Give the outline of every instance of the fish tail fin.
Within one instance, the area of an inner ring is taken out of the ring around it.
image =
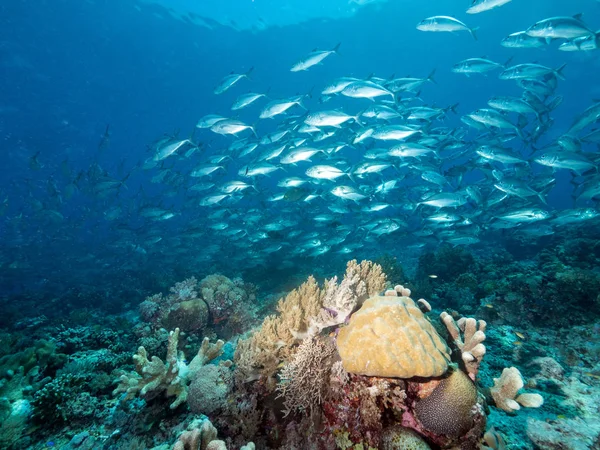
[[[434,76],[436,72],[437,69],[434,68],[427,77],[426,80],[431,82],[435,84],[437,84],[437,82],[434,78]]]
[[[339,54],[339,49],[341,45],[341,42],[339,42],[331,51],[334,53]]]
[[[357,115],[353,117],[355,122],[362,127],[363,125],[362,121],[360,119],[361,113],[358,113]]]
[[[505,62],[503,65],[504,68],[507,68],[514,58],[514,54],[513,56],[509,57]]]
[[[250,74],[253,72],[254,68],[252,65],[249,70],[245,73],[246,78],[250,79],[251,80]]]
[[[446,108],[446,112],[450,111],[454,113],[454,114],[458,114],[457,109],[457,108],[459,105],[459,103],[456,103]]]
[[[557,69],[555,71],[556,76],[561,79],[564,80],[565,80],[565,78],[562,72],[566,66],[567,64],[565,63]]]
[[[125,189],[128,189],[127,185],[125,183],[129,178],[133,171],[130,171],[121,181],[118,187],[119,190],[121,186],[122,187],[125,187]]]
[[[417,91],[414,95],[414,98],[422,102],[423,103],[425,103],[426,102],[422,99],[421,94],[421,90]]]
[[[472,36],[476,42],[478,39],[478,35],[477,37],[476,31],[481,27],[473,27],[475,28],[470,28],[469,31]]]
[[[545,205],[547,205],[547,201],[546,197],[548,193],[554,186],[552,185],[550,185],[537,194],[537,195],[541,202]]]

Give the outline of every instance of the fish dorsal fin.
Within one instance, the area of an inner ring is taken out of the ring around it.
[[[574,19],[581,21],[582,19],[583,13],[578,13],[573,16]]]

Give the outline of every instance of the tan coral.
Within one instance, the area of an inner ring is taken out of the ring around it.
[[[189,368],[185,364],[185,355],[177,350],[179,340],[180,330],[177,328],[169,333],[166,362],[163,362],[159,357],[153,356],[149,361],[146,349],[142,346],[138,348],[138,353],[133,356],[136,371],[122,375],[118,380],[119,384],[112,394],[126,393],[124,400],[132,400],[138,393],[142,396],[165,391],[167,397],[176,396],[175,401],[171,403],[170,408],[175,409],[187,400],[188,386],[189,381],[201,366],[222,354],[223,341],[218,340],[216,344],[210,344],[209,339],[205,338],[198,353],[190,363]]]
[[[441,376],[447,371],[450,358],[449,350],[444,341],[411,298],[390,295],[392,291],[388,291],[385,296],[372,297],[365,301],[361,309],[352,316],[348,326],[340,329],[337,338],[337,345],[344,367],[348,372],[368,376],[407,378]]]
[[[514,367],[509,368],[505,368],[502,373],[500,378],[494,378],[494,386],[489,390],[497,407],[509,413],[517,412],[521,406],[536,408],[542,406],[543,402],[543,398],[540,394],[528,393],[517,394],[525,386],[520,371]]]
[[[173,409],[186,401],[187,397],[187,388],[186,381],[178,375],[184,358],[178,353],[177,348],[180,330],[177,328],[169,334],[166,363],[154,355],[149,361],[145,347],[139,347],[137,354],[133,356],[136,371],[128,375],[123,375],[119,378],[120,383],[114,391],[113,396],[124,391],[126,395],[125,400],[129,400],[135,397],[138,392],[143,396],[155,391],[165,390],[167,397],[176,396],[175,401],[169,406]]]
[[[461,318],[457,321],[450,315],[446,312],[442,312],[440,318],[445,325],[455,344],[461,352],[461,358],[471,379],[475,381],[482,359],[486,352],[486,348],[483,342],[486,337],[485,333],[486,325],[485,321],[472,318]]]

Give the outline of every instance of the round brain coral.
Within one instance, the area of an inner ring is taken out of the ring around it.
[[[456,370],[448,377],[442,380],[429,396],[417,402],[415,408],[416,417],[426,429],[439,435],[445,435],[453,437],[459,437],[468,431],[473,425],[473,408],[477,403],[478,396],[476,387],[469,377],[462,371]]]
[[[404,378],[441,376],[446,372],[450,358],[449,350],[446,344],[412,299],[407,297],[385,296],[378,296],[367,299],[359,310],[352,315],[348,326],[341,328],[338,333],[337,344],[344,369],[351,373],[369,376]]]

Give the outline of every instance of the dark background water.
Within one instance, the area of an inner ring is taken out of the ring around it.
[[[110,202],[79,193],[66,200],[64,190],[76,176],[96,162],[113,177],[121,179],[149,155],[146,146],[165,133],[181,130],[181,136],[188,136],[201,116],[211,113],[226,114],[235,98],[244,91],[269,92],[275,98],[322,89],[326,82],[338,76],[425,76],[435,68],[437,84],[428,84],[421,95],[430,105],[445,106],[458,102],[461,115],[484,106],[492,95],[521,95],[514,82],[497,80],[496,74],[468,78],[450,71],[451,66],[464,58],[480,56],[502,62],[514,55],[513,63],[536,62],[556,68],[567,62],[566,79],[557,90],[566,100],[553,115],[557,123],[541,145],[565,131],[579,112],[600,96],[599,54],[571,54],[557,51],[556,46],[543,50],[510,50],[499,45],[502,38],[548,16],[582,13],[591,26],[600,26],[600,4],[591,0],[559,1],[515,0],[500,9],[474,16],[463,13],[469,3],[452,0],[424,2],[418,0],[395,2],[364,8],[351,18],[321,19],[279,27],[274,24],[263,31],[239,31],[225,25],[209,29],[170,17],[162,7],[125,1],[17,0],[0,4],[0,132],[3,159],[0,194],[4,214],[0,220],[1,242],[2,292],[44,289],[53,284],[55,292],[73,285],[105,286],[132,283],[134,279],[154,279],[162,269],[160,253],[143,259],[114,239],[116,222],[105,220],[105,211],[116,204],[125,211],[127,223],[134,229],[141,223],[138,216],[140,186],[156,200],[163,194],[162,186],[149,183],[147,172],[134,170],[116,201]],[[477,42],[466,33],[444,34],[419,32],[415,27],[422,18],[440,14],[452,15],[479,29]],[[331,56],[324,65],[304,73],[290,74],[291,65],[313,48],[330,48],[341,41],[340,56]],[[244,72],[253,66],[252,82],[245,80],[226,94],[216,97],[211,91],[227,72]],[[572,207],[568,175],[561,176],[549,199],[552,208]],[[200,131],[195,137],[216,149],[231,142]],[[327,107],[346,107],[354,114],[367,105],[332,101]],[[109,146],[99,153],[98,146],[108,123],[111,133]],[[255,123],[257,108],[241,111],[240,120]],[[43,212],[58,209],[65,219],[53,219]],[[259,135],[272,130],[273,123],[259,123]],[[460,115],[449,119],[448,126],[458,125]],[[182,199],[165,198],[164,204],[175,204]],[[58,187],[59,199],[49,184]],[[320,107],[314,98],[309,107]],[[31,159],[36,153],[40,168]]]

